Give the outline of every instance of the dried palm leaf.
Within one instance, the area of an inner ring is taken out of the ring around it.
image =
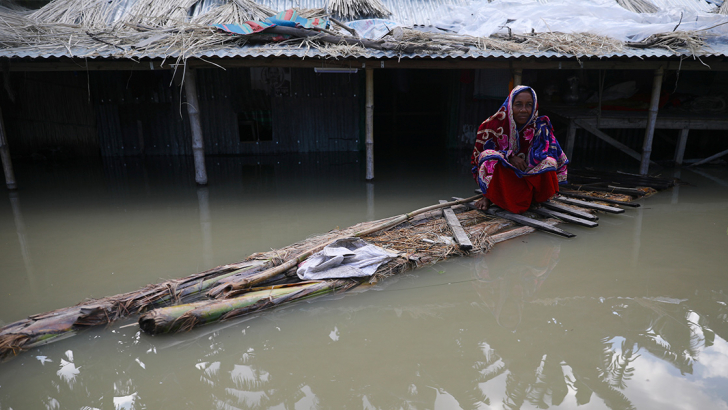
[[[328,12],[332,15],[344,19],[355,19],[365,17],[386,17],[392,14],[381,1],[377,0],[329,0],[327,7]]]

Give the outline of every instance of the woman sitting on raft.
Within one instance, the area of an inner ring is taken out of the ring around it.
[[[548,117],[544,116],[538,117],[538,109],[536,93],[532,88],[525,86],[517,86],[511,92],[509,96],[497,112],[481,124],[479,128],[471,160],[473,174],[479,185],[484,196],[475,203],[479,209],[486,210],[492,203],[513,213],[523,213],[534,203],[546,202],[559,191],[558,184],[566,181],[567,174],[566,165],[569,162],[554,136],[553,128]]]

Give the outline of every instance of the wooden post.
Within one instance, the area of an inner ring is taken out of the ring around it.
[[[519,68],[514,70],[513,80],[514,82],[513,84],[514,88],[518,86],[518,85],[522,85],[522,69]]]
[[[567,158],[571,159],[572,157],[575,141],[576,130],[576,126],[573,120],[570,120],[568,126],[567,131],[567,135],[566,154]]]
[[[365,142],[366,148],[366,180],[370,181],[374,179],[373,139],[373,111],[374,107],[373,100],[374,96],[373,71],[371,68],[366,68],[366,132],[366,138]]]
[[[679,138],[675,153],[674,161],[677,165],[681,165],[683,161],[686,144],[688,136],[689,128],[685,128],[680,131]]]
[[[205,162],[204,145],[200,120],[199,107],[196,88],[196,74],[194,69],[186,68],[184,84],[187,101],[187,109],[191,127],[192,137],[192,146],[194,158],[195,170],[195,180],[198,185],[207,185],[207,178]]]
[[[3,168],[7,187],[9,190],[13,190],[17,189],[17,185],[15,179],[12,163],[6,138],[4,125],[2,116],[2,112],[0,109],[0,160],[2,163]]]
[[[640,174],[645,175],[648,173],[656,120],[663,76],[664,74],[664,67],[659,67],[654,73],[652,93],[651,98],[647,125],[643,145],[640,168]]]

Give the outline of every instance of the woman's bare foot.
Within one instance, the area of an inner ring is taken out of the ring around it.
[[[483,211],[487,210],[491,203],[486,197],[482,197],[482,198],[475,202],[475,207],[480,210],[484,210]]]

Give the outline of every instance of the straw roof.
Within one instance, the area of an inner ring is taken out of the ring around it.
[[[28,56],[39,59],[48,56],[120,58],[135,59],[147,57],[183,61],[189,57],[242,55],[238,50],[246,50],[245,56],[268,55],[331,58],[434,56],[463,58],[495,55],[507,57],[512,54],[527,55],[592,56],[630,56],[625,43],[605,36],[591,33],[567,33],[549,32],[524,35],[478,37],[442,32],[423,31],[417,28],[405,27],[396,38],[390,35],[377,42],[383,46],[375,50],[358,44],[322,42],[318,37],[294,38],[278,44],[261,43],[262,38],[253,36],[232,36],[213,27],[213,23],[239,24],[249,20],[262,20],[282,10],[272,10],[252,0],[218,0],[205,2],[198,0],[55,0],[33,12],[16,7],[0,6],[0,56]],[[384,16],[390,13],[379,0],[330,0],[326,9],[298,10],[302,16],[312,17],[365,14]],[[700,33],[695,32],[670,41],[656,41],[646,46],[666,50],[661,55],[695,55],[701,53],[704,43]],[[625,7],[650,8],[646,0],[620,0]],[[351,35],[334,25],[327,33],[342,37]]]

